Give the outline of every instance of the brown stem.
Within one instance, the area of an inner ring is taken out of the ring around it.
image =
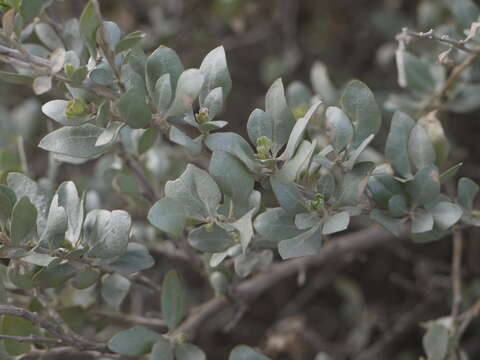
[[[74,347],[81,350],[90,350],[102,352],[109,352],[109,351],[106,345],[85,340],[75,335],[75,337],[65,333],[61,326],[50,321],[37,313],[31,312],[24,309],[12,306],[0,305],[0,315],[10,315],[23,318],[35,325],[44,329],[61,341],[61,343]]]
[[[459,314],[462,302],[462,295],[461,282],[462,276],[461,271],[462,257],[463,245],[463,241],[462,230],[458,229],[454,229],[453,234],[453,252],[452,263],[451,278],[452,284],[453,298],[451,314],[453,321],[456,322]]]
[[[399,240],[378,226],[372,226],[372,227],[342,236],[333,239],[323,247],[320,254],[285,261],[271,265],[267,270],[249,279],[242,282],[235,288],[231,290],[235,297],[240,299],[244,302],[251,302],[274,285],[289,277],[293,276],[301,269],[306,269],[321,266],[337,257],[350,253],[356,253],[386,243],[395,239]],[[230,303],[229,299],[225,297],[216,297],[193,309],[188,318],[170,336],[175,337],[183,333],[191,339],[195,337],[197,331],[202,325],[206,321],[216,314],[229,307]]]
[[[138,180],[142,186],[145,198],[152,204],[157,201],[158,197],[154,188],[150,183],[146,177],[144,173],[138,164],[139,163],[122,148],[121,147],[119,154],[127,168],[129,169]]]

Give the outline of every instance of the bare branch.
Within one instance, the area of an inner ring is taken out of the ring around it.
[[[453,298],[451,314],[453,320],[455,323],[460,312],[460,308],[462,303],[462,278],[461,269],[462,261],[463,241],[462,230],[457,228],[453,232],[453,254],[452,263],[451,278],[452,284]]]
[[[64,344],[83,350],[92,350],[102,352],[109,352],[108,348],[103,344],[98,343],[85,340],[77,336],[73,336],[65,333],[61,326],[52,322],[38,314],[24,309],[12,306],[0,305],[0,315],[10,315],[20,317],[30,322],[35,325],[44,329],[57,338]]]
[[[432,29],[427,32],[416,32],[406,29],[408,28],[403,28],[402,33],[397,36],[397,39],[403,36],[406,40],[410,37],[421,39],[426,39],[433,40],[439,42],[444,43],[461,51],[466,52],[472,54],[476,54],[480,51],[478,49],[467,47],[463,41],[453,39],[446,35],[439,36],[435,35],[433,29]]]
[[[98,316],[108,318],[112,320],[124,323],[128,323],[132,324],[141,325],[164,329],[166,328],[166,324],[163,320],[159,319],[127,314],[115,312],[105,311],[98,311],[93,314]]]
[[[48,344],[61,345],[63,344],[62,340],[49,338],[40,336],[36,336],[32,335],[28,336],[20,336],[6,335],[0,334],[0,339],[7,340],[9,340],[21,343],[41,343]]]
[[[232,290],[232,294],[246,302],[250,302],[254,300],[264,292],[279,282],[287,278],[296,274],[302,268],[306,269],[321,266],[337,257],[350,253],[354,253],[374,247],[388,242],[397,239],[392,235],[378,226],[372,226],[370,228],[351,233],[335,238],[323,247],[321,253],[317,255],[299,258],[273,264],[265,271],[248,280],[241,282],[236,288]],[[180,326],[177,330],[172,333],[172,338],[184,333],[192,340],[195,336],[197,331],[206,320],[225,309],[231,304],[227,297],[217,297],[212,299],[192,310],[191,314]]]

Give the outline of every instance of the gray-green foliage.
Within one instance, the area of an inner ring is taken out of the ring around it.
[[[325,66],[318,61],[310,72],[313,91],[307,85],[296,81],[285,88],[282,79],[275,80],[265,94],[264,109],[254,109],[245,123],[248,140],[234,131],[218,131],[229,124],[219,119],[233,84],[227,66],[227,54],[222,46],[207,53],[198,68],[185,68],[175,51],[161,45],[148,56],[141,47],[141,31],[124,35],[116,24],[99,19],[94,0],[88,2],[78,22],[69,23],[70,31],[82,40],[74,47],[40,17],[32,23],[48,1],[9,1],[6,6],[19,13],[15,25],[5,18],[3,31],[17,31],[12,41],[28,41],[32,30],[43,45],[37,45],[26,61],[34,61],[30,68],[0,73],[3,81],[31,85],[37,94],[47,94],[57,81],[65,85],[66,93],[58,99],[48,101],[40,108],[53,126],[37,145],[50,156],[47,177],[35,181],[20,172],[9,171],[0,187],[0,227],[2,239],[8,239],[1,245],[9,262],[0,290],[49,289],[49,292],[67,289],[101,294],[102,305],[121,311],[138,273],[155,265],[147,245],[155,246],[155,242],[190,245],[187,257],[197,252],[217,296],[234,295],[228,292],[235,276],[243,278],[269,266],[275,257],[272,248],[284,259],[321,254],[323,242],[348,228],[354,217],[365,215],[395,235],[405,237],[408,233],[415,242],[435,241],[450,233],[459,222],[480,227],[479,209],[476,209],[474,200],[480,188],[471,179],[460,178],[456,195],[444,195],[442,184],[454,176],[460,165],[447,166],[450,146],[436,111],[430,111],[428,102],[446,79],[440,66],[406,51],[405,43],[400,47],[397,55],[400,85],[410,90],[404,101],[386,101],[390,110],[394,110],[383,154],[372,158],[372,144],[386,117],[373,93],[363,81],[352,80],[340,91],[331,82]],[[119,332],[107,343],[112,352],[127,356],[149,355],[152,360],[194,360],[207,358],[200,348],[173,337],[188,315],[190,296],[186,284],[174,269],[162,277],[161,296],[155,296],[168,332],[165,337],[141,325]],[[103,184],[90,192],[90,200],[69,180],[56,188],[55,179],[61,162],[79,165],[96,159],[95,179]],[[430,325],[422,343],[429,360],[445,360],[449,349],[450,330],[440,324]],[[479,105],[472,98],[479,88],[461,79],[464,86],[453,89],[446,108],[460,113]],[[99,209],[98,188],[114,189],[132,211]],[[244,345],[233,348],[229,360],[263,360],[269,358]],[[5,334],[29,336],[34,331],[21,321],[12,326],[13,320],[7,317],[2,320]],[[470,16],[469,10],[478,15],[478,8],[452,7],[457,20],[469,26],[476,17]],[[31,346],[5,341],[5,348],[12,356],[28,352]],[[144,237],[153,238],[154,245],[141,243]]]

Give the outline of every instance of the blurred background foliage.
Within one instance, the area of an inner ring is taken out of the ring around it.
[[[244,132],[247,119],[252,109],[262,104],[264,94],[273,80],[282,76],[286,85],[298,79],[309,85],[311,67],[317,60],[325,64],[333,84],[340,89],[349,79],[358,78],[370,86],[385,113],[384,134],[389,127],[390,111],[387,99],[391,93],[400,93],[395,62],[396,36],[404,26],[420,31],[441,26],[447,31],[456,32],[453,23],[469,17],[470,13],[463,0],[204,0],[101,0],[104,17],[116,22],[126,34],[138,29],[146,33],[143,45],[148,53],[161,44],[174,48],[184,62],[186,68],[197,65],[210,49],[224,44],[233,82],[233,89],[223,115],[230,123],[228,130]],[[447,240],[424,245],[393,244],[387,249],[378,249],[367,254],[347,255],[317,272],[308,274],[309,285],[298,292],[297,283],[302,281],[302,277],[278,285],[249,308],[236,326],[219,327],[213,322],[207,324],[197,343],[214,359],[226,359],[231,346],[241,343],[259,345],[266,354],[276,359],[306,360],[314,358],[319,351],[326,351],[339,359],[378,359],[415,360],[422,354],[421,340],[423,331],[418,324],[427,319],[433,319],[449,312],[449,279],[451,244]],[[36,147],[48,124],[40,110],[40,105],[55,97],[54,93],[39,99],[34,97],[30,88],[0,82],[0,170],[0,182],[8,171],[22,167],[19,154],[5,146],[14,132],[22,135],[32,173],[38,177],[46,176],[48,156]],[[475,108],[460,112],[446,112],[440,115],[453,146],[453,156],[457,161],[468,160],[459,173],[478,182],[480,178],[480,122]],[[89,201],[98,201],[95,196],[103,196],[110,201],[103,206],[136,209],[133,205],[111,196],[110,186],[118,190],[120,180],[105,182],[89,178],[92,166],[109,168],[113,159],[105,156],[98,164],[77,166],[63,164],[56,168],[58,180],[75,179],[80,189],[96,187]],[[466,234],[465,297],[479,298],[480,291],[480,256],[479,229],[472,228]],[[86,0],[57,0],[47,13],[57,23],[80,15]],[[471,327],[465,337],[465,348],[472,359],[480,358],[480,328],[478,324]],[[416,41],[411,49],[419,56],[435,61],[441,47],[429,41]],[[468,75],[474,83],[480,79],[478,61]],[[126,177],[121,189],[135,191],[136,184]],[[159,167],[182,166],[166,159]],[[187,278],[190,288],[195,289],[195,274]],[[94,172],[107,177],[109,172]],[[135,308],[135,302],[126,305]]]

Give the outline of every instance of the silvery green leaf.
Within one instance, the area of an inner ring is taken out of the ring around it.
[[[120,71],[121,81],[127,91],[131,90],[139,94],[141,94],[147,97],[146,90],[146,85],[144,80],[140,72],[129,62],[122,65]]]
[[[17,199],[21,199],[23,196],[27,196],[38,211],[36,224],[38,233],[41,234],[45,229],[49,203],[50,200],[46,191],[35,182],[23,174],[11,172],[7,177],[7,186],[14,191]]]
[[[341,106],[353,124],[355,131],[353,146],[357,147],[367,138],[372,134],[376,134],[380,129],[382,120],[381,118],[381,114],[373,94],[369,88],[362,82],[357,80],[352,80],[347,86],[341,98]]]
[[[176,328],[186,315],[187,311],[187,299],[185,285],[177,272],[171,269],[165,276],[162,285],[161,303],[162,315],[170,331]]]
[[[130,242],[128,245],[125,253],[113,262],[105,266],[108,269],[119,273],[122,275],[127,275],[141,271],[150,268],[154,265],[155,261],[151,255],[146,247],[138,243]]]
[[[318,254],[320,250],[322,242],[321,241],[321,229],[320,225],[319,225],[293,238],[286,239],[279,242],[278,246],[278,250],[280,255],[282,259],[286,259],[305,256]]]
[[[13,245],[21,245],[26,243],[35,237],[36,233],[37,210],[27,196],[22,196],[17,202],[13,208],[12,212],[10,230],[10,237]]]
[[[370,143],[373,139],[375,134],[371,134],[371,135],[361,142],[361,143],[349,156],[349,160],[345,163],[345,167],[350,170],[359,160],[359,158]]]
[[[295,110],[296,109],[308,108],[312,97],[312,94],[310,90],[303,82],[299,81],[294,81],[288,85],[286,90],[288,103],[289,107]]]
[[[435,166],[428,166],[418,171],[413,180],[406,184],[406,188],[413,202],[419,205],[425,204],[431,201],[436,198],[440,191],[440,186],[438,170]]]
[[[373,198],[378,205],[383,208],[387,208],[390,200],[393,196],[397,195],[401,195],[404,193],[402,185],[396,180],[394,176],[388,173],[384,172],[375,172],[368,178],[368,188],[371,193]]]
[[[240,244],[236,244],[222,252],[212,253],[209,262],[209,266],[214,268],[221,264],[227,257],[235,257],[241,254],[242,254],[242,247]]]
[[[138,141],[138,154],[141,155],[145,153],[152,148],[159,137],[160,133],[159,129],[151,127],[151,128],[146,129],[141,136]]]
[[[88,268],[88,269],[78,272],[77,273],[74,277],[71,282],[72,286],[77,289],[85,289],[91,286],[96,283],[100,275],[99,271],[93,268]]]
[[[23,1],[19,2],[19,11],[22,16],[24,23],[28,23],[36,17],[49,3],[48,1],[38,0],[31,0],[29,1]]]
[[[337,97],[336,90],[331,81],[328,75],[327,68],[323,63],[316,61],[313,66],[310,73],[310,79],[314,90],[317,95],[328,104],[333,104],[337,102]]]
[[[411,237],[413,242],[418,243],[422,243],[422,244],[440,240],[441,239],[449,235],[452,232],[446,231],[440,231],[432,230],[430,231],[416,234],[412,234]]]
[[[158,113],[162,115],[166,114],[170,105],[172,101],[172,88],[170,78],[170,74],[166,73],[159,77],[155,85],[153,96],[153,102],[156,106]]]
[[[225,52],[223,46],[219,46],[208,53],[202,62],[199,69],[205,75],[205,80],[200,95],[200,102],[201,106],[204,106],[205,99],[210,92],[217,87],[221,87],[224,99],[227,97],[231,89],[232,81],[228,70]]]
[[[33,252],[30,252],[29,254],[21,258],[22,261],[25,262],[39,266],[43,267],[47,267],[48,265],[52,263],[52,261],[56,260],[58,258],[45,254]]]
[[[119,42],[121,38],[122,33],[121,30],[117,24],[113,22],[109,21],[103,21],[103,35],[104,39],[111,51],[114,51],[116,46]]]
[[[143,128],[147,126],[151,122],[152,116],[150,109],[147,105],[143,89],[133,88],[126,91],[116,103],[116,107],[125,123],[134,129]]]
[[[392,218],[387,212],[382,211],[378,209],[373,209],[370,214],[370,219],[378,223],[387,230],[397,237],[401,234],[405,220],[401,219]]]
[[[68,228],[68,220],[66,211],[64,207],[59,204],[59,195],[55,194],[50,205],[49,213],[47,219],[46,227],[40,238],[40,242],[41,246],[50,249],[56,249],[60,247],[63,243],[65,239],[65,234]]]
[[[95,147],[100,147],[108,145],[112,145],[113,142],[117,139],[119,134],[121,130],[125,124],[121,122],[115,121],[109,124],[108,128],[105,129],[98,137],[95,143]]]
[[[107,86],[112,85],[114,80],[114,76],[113,72],[108,63],[104,62],[99,65],[88,73],[88,78],[95,83],[100,85]]]
[[[295,218],[295,224],[296,228],[300,230],[304,230],[309,229],[317,225],[321,222],[321,220],[317,213],[307,212],[309,213],[301,213],[296,215]]]
[[[325,123],[326,127],[326,132],[334,149],[338,153],[342,151],[349,145],[353,138],[354,132],[353,126],[350,120],[346,115],[340,108],[330,106],[326,111]]]
[[[201,349],[194,345],[192,344],[184,343],[182,344],[178,344],[175,348],[175,352],[176,360],[206,360],[206,357],[204,353]]]
[[[307,211],[304,198],[294,183],[287,184],[283,184],[276,176],[270,176],[270,184],[279,204],[289,213],[293,215],[298,213],[302,213]]]
[[[443,194],[439,194],[439,195],[429,202],[425,204],[424,203],[424,208],[429,211],[430,211],[438,204],[442,202],[446,202],[450,203],[451,201],[449,197],[447,195]]]
[[[447,355],[450,342],[450,338],[448,329],[443,325],[437,322],[435,322],[429,326],[425,335],[424,336],[422,341],[425,352],[427,355],[429,360],[445,360]]]
[[[459,180],[457,193],[458,195],[458,203],[467,210],[470,211],[472,210],[475,198],[478,193],[480,188],[475,182],[468,178],[463,177]]]
[[[131,218],[125,211],[119,210],[110,211],[104,210],[92,210],[87,215],[84,224],[84,237],[90,248],[86,255],[95,258],[110,258],[120,256],[125,253],[129,239],[131,226]]]
[[[251,113],[247,122],[247,130],[250,141],[254,144],[257,144],[257,139],[263,136],[267,137],[269,139],[273,140],[273,120],[269,114],[262,110],[257,108]]]
[[[6,314],[2,316],[2,321],[0,327],[3,334],[13,336],[27,336],[35,334],[37,330],[33,324],[27,320],[16,316]],[[29,352],[32,350],[32,344],[28,343],[21,343],[6,339],[2,341],[1,351],[2,349],[2,357],[9,360]]]
[[[198,138],[194,139],[191,138],[182,131],[175,126],[171,126],[169,132],[169,139],[173,142],[182,146],[185,147],[192,156],[197,156],[201,154],[202,148],[202,138]]]
[[[267,92],[265,100],[266,111],[271,117],[273,121],[272,134],[272,152],[275,156],[287,141],[295,124],[295,120],[287,104],[285,96],[284,87],[281,79],[277,79],[272,85]]]
[[[214,215],[221,200],[221,194],[217,185],[209,174],[205,171],[191,164],[189,164],[181,176],[175,180],[167,182],[165,186],[165,195],[181,204],[185,211],[187,217],[195,219],[206,219],[209,215]]]
[[[177,116],[182,115],[192,110],[192,105],[197,98],[204,82],[205,78],[201,71],[197,69],[187,69],[179,77],[174,99],[168,111],[168,116]]]
[[[47,116],[58,123],[65,126],[77,126],[82,124],[89,120],[88,116],[69,117],[66,115],[66,111],[69,101],[63,100],[53,100],[48,102],[42,106],[42,112]]]
[[[348,226],[350,222],[350,216],[348,212],[344,211],[335,214],[331,216],[326,216],[324,220],[323,224],[322,235],[328,235],[339,232],[345,230]]]
[[[184,69],[180,59],[176,53],[171,49],[164,46],[160,46],[149,56],[145,64],[146,68],[145,75],[146,73],[146,82],[148,91],[151,97],[154,98],[154,89],[157,82],[160,77],[165,74],[170,74],[171,93],[175,93],[177,86],[177,82]]]
[[[101,279],[101,295],[105,302],[116,310],[120,310],[121,305],[128,294],[131,286],[131,282],[126,278],[118,274],[112,273],[114,274],[105,274]]]
[[[473,111],[477,109],[480,105],[480,87],[478,84],[474,84],[462,83],[462,86],[460,86],[453,91],[452,98],[446,106],[447,109],[457,113],[468,113]]]
[[[480,8],[471,0],[460,0],[456,1],[447,3],[451,10],[454,16],[456,21],[462,29],[468,29],[473,22],[477,21],[480,14]]]
[[[38,146],[44,150],[63,155],[86,159],[95,157],[107,151],[108,145],[96,147],[95,144],[98,138],[104,130],[91,124],[85,124],[80,126],[66,126],[50,133],[41,140]]]
[[[33,276],[34,275],[32,271],[20,271],[18,267],[8,266],[6,274],[8,280],[16,287],[20,289],[26,290],[30,289],[34,287]]]
[[[149,211],[147,217],[150,223],[159,229],[175,237],[180,237],[184,229],[186,221],[186,215],[182,205],[176,201],[165,196],[154,204]]]
[[[134,47],[145,37],[145,33],[144,33],[140,31],[135,31],[127,35],[118,42],[115,47],[115,53],[118,53],[117,54],[130,49]]]
[[[222,193],[232,199],[234,207],[234,211],[237,216],[241,216],[247,211],[249,206],[248,202],[248,198],[253,190],[254,184],[254,180],[253,176],[248,170],[242,162],[233,156],[223,151],[214,151],[211,158],[209,168],[209,172],[222,191]]]
[[[201,126],[203,130],[208,131],[208,132],[220,129],[225,127],[229,123],[226,121],[219,120],[217,121],[209,121],[205,123]]]
[[[412,178],[411,167],[408,152],[408,147],[410,134],[415,125],[415,121],[405,114],[397,111],[393,116],[390,129],[385,148],[385,152],[386,158],[391,164],[397,173],[404,178]]]
[[[269,358],[261,354],[250,347],[245,345],[239,345],[234,348],[231,352],[229,356],[228,360],[270,360]]]
[[[246,213],[240,218],[238,220],[231,224],[238,232],[240,237],[240,242],[242,246],[243,252],[245,253],[252,239],[254,234],[253,227],[253,222],[252,224],[254,214],[257,212],[255,208]]]
[[[251,172],[256,173],[259,169],[259,164],[252,149],[243,137],[233,132],[220,133],[210,134],[205,141],[206,146],[213,152],[216,151],[224,151],[240,159],[247,167]]]
[[[449,228],[458,222],[461,217],[463,213],[462,208],[454,203],[448,202],[438,202],[431,210],[432,215],[435,222],[435,227],[440,230],[445,230]]]
[[[13,208],[17,200],[15,193],[9,188],[3,185],[0,185],[0,223],[5,224],[6,220],[10,218]]]
[[[36,95],[41,95],[46,93],[51,90],[52,86],[52,78],[49,76],[38,76],[40,77],[36,77],[33,81],[32,87]]]
[[[417,169],[421,169],[427,166],[434,164],[436,157],[434,148],[429,136],[422,125],[416,125],[412,130],[409,137],[408,148],[409,153],[409,157],[412,163]]]
[[[96,33],[98,28],[100,24],[100,20],[95,12],[94,6],[92,2],[93,1],[89,1],[83,10],[83,11],[79,20],[79,28],[80,36],[84,42],[88,49],[91,57],[95,58],[97,53],[96,48]]]
[[[281,169],[277,172],[276,176],[279,181],[285,184],[291,183],[295,181],[304,166],[305,167],[309,163],[315,149],[315,144],[313,144],[308,141],[303,141],[296,152],[295,156],[287,161],[285,163]]]
[[[418,209],[415,214],[415,216],[412,221],[411,230],[412,234],[415,234],[427,232],[433,229],[434,224],[434,220],[431,212],[425,211],[421,209]]]
[[[411,53],[403,50],[401,53],[397,53],[397,66],[403,66],[405,84],[400,84],[402,87],[406,87],[414,92],[421,94],[431,94],[435,89],[435,81],[430,71],[428,64]]]
[[[64,48],[58,48],[57,50],[53,51],[50,57],[51,65],[51,69],[52,73],[58,73],[64,69],[65,60],[65,56],[66,52]]]
[[[51,50],[55,50],[60,48],[64,48],[63,42],[57,34],[53,27],[48,24],[44,23],[39,23],[35,25],[35,32],[37,36],[43,44],[47,46]]]
[[[10,72],[0,71],[0,80],[11,84],[26,85],[32,85],[33,81],[34,80],[32,76],[16,73]]]
[[[110,339],[108,343],[108,348],[116,353],[128,356],[137,357],[149,353],[154,343],[160,339],[161,335],[142,326],[136,326],[134,327],[120,332]]]
[[[285,150],[282,154],[278,159],[280,160],[287,161],[291,159],[298,147],[302,142],[304,133],[310,120],[315,112],[321,104],[320,100],[312,105],[305,115],[305,116],[297,120],[290,134],[287,145]]]
[[[226,231],[216,224],[211,227],[208,224],[203,226],[196,228],[190,231],[188,235],[188,241],[191,246],[196,249],[202,252],[215,253],[224,251],[233,245],[234,245],[234,242]]]
[[[318,193],[322,195],[325,200],[328,201],[335,192],[336,184],[335,177],[330,173],[326,173],[322,175],[317,183],[317,189]]]
[[[356,205],[360,200],[364,193],[364,191],[367,185],[369,175],[372,171],[374,167],[374,164],[369,162],[363,162],[355,165],[352,170],[343,177],[341,184],[337,187],[336,200],[335,206],[339,207]]]
[[[268,240],[276,243],[282,240],[295,237],[301,233],[297,228],[294,221],[294,217],[288,213],[282,208],[273,208],[269,209],[257,216],[254,222],[254,227],[257,232]]]
[[[41,270],[35,274],[34,279],[36,285],[42,288],[54,288],[59,286],[63,284],[70,279],[76,275],[76,269],[68,263],[58,265],[51,265]]]
[[[156,343],[154,344],[150,354],[149,360],[174,360],[173,348],[171,344],[164,337],[160,337]]]
[[[394,217],[401,217],[407,214],[408,212],[408,207],[406,199],[404,195],[393,195],[388,202],[388,207],[390,214]]]
[[[208,108],[208,119],[211,120],[215,118],[222,110],[224,100],[223,91],[222,87],[217,87],[209,92],[203,102],[203,107]]]
[[[251,274],[256,268],[259,264],[259,259],[256,253],[252,252],[247,253],[243,253],[238,256],[234,258],[234,268],[235,272],[239,277],[244,278]]]

